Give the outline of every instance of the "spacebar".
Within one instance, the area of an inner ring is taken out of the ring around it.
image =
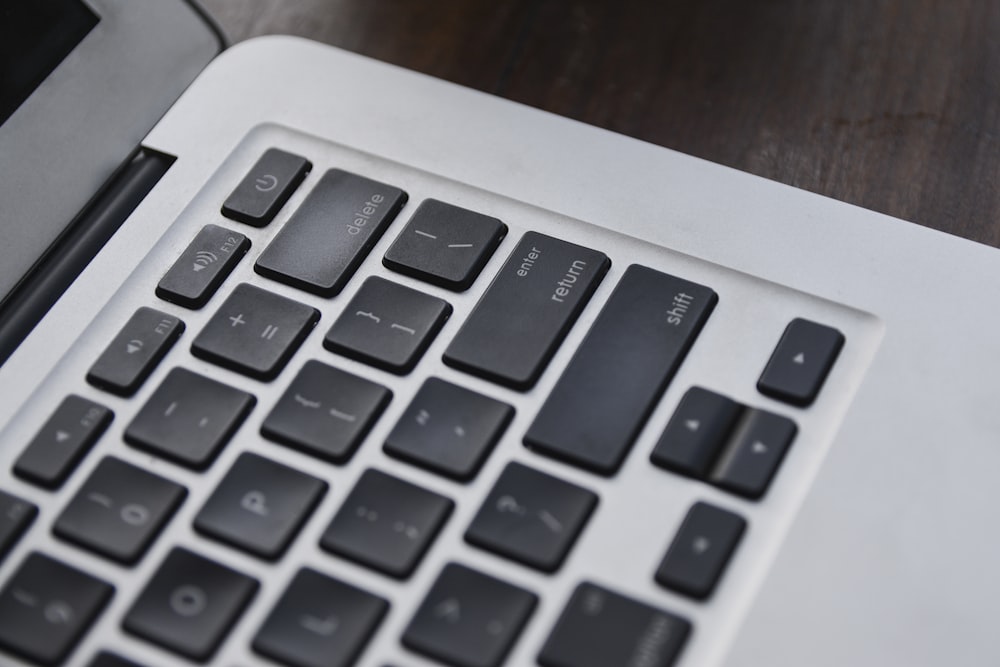
[[[527,432],[523,442],[530,448],[601,474],[610,475],[618,469],[650,413],[679,367],[717,302],[717,294],[709,288],[634,264],[628,268]]]

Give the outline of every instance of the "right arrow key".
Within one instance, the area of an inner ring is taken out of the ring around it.
[[[843,334],[836,329],[805,319],[797,318],[788,325],[760,378],[756,387],[761,393],[790,404],[802,407],[812,404],[819,392],[845,341]]]

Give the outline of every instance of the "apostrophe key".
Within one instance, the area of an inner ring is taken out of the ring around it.
[[[258,227],[267,225],[291,196],[313,166],[303,157],[272,148],[267,150],[246,175],[222,206],[222,214],[234,220]]]

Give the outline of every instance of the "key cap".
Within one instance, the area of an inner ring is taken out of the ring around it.
[[[130,396],[135,393],[178,339],[185,328],[184,322],[175,317],[151,308],[141,307],[133,315],[87,373],[87,381],[94,386],[119,396]]]
[[[437,378],[429,378],[421,387],[385,442],[384,451],[390,455],[460,481],[467,481],[473,478],[497,443],[513,417],[514,409],[509,405]]]
[[[814,402],[845,341],[844,336],[836,329],[807,320],[798,318],[788,325],[759,380],[757,386],[761,393],[793,405],[804,407]]]
[[[132,564],[140,559],[186,497],[187,490],[178,484],[113,457],[106,457],[101,461],[64,509],[54,525],[53,532],[59,537],[121,563]]]
[[[655,578],[658,583],[667,588],[697,599],[705,599],[711,594],[744,533],[746,521],[736,514],[703,502],[698,502],[689,510],[656,573]]]
[[[711,482],[726,490],[751,499],[757,499],[763,496],[797,432],[795,423],[787,418],[761,410],[748,410],[744,418],[737,426],[730,444],[711,476]]]
[[[262,434],[269,439],[335,463],[347,462],[381,415],[391,399],[393,393],[383,386],[311,359],[303,367],[264,422],[261,429]]]
[[[376,470],[370,469],[364,472],[323,535],[321,545],[323,549],[400,579],[409,577],[451,514],[454,504],[450,499]]]
[[[0,490],[0,565],[6,556],[34,521],[38,514],[37,506],[23,499]]]
[[[230,195],[222,206],[222,214],[227,217],[257,227],[263,227],[270,222],[299,186],[312,167],[308,161],[301,157],[272,147],[264,153]]]
[[[324,339],[324,348],[399,375],[407,374],[413,369],[452,312],[452,307],[443,300],[377,277],[369,277],[345,308]]]
[[[680,474],[700,479],[706,476],[726,442],[727,437],[742,412],[742,405],[728,398],[699,387],[692,387],[683,397],[652,453],[651,459],[654,464]]]
[[[102,651],[94,657],[87,667],[143,667],[140,665],[130,660],[124,658],[116,654],[105,651]]]
[[[554,572],[559,568],[586,524],[598,502],[598,495],[586,489],[532,469],[519,463],[513,462],[506,466],[465,533],[465,540],[471,544],[517,561],[545,572]]]
[[[608,667],[612,665],[641,665],[645,667],[669,667],[675,663],[691,630],[691,624],[683,618],[586,582],[576,588],[538,657],[538,663],[544,667]]]
[[[381,622],[389,606],[386,600],[348,584],[303,567],[297,574],[274,608],[253,640],[253,651],[290,667],[350,667],[354,665]]]
[[[165,300],[188,308],[197,309],[203,307],[251,247],[250,241],[243,235],[210,223],[204,227],[161,279],[156,288],[156,295]]]
[[[468,290],[507,233],[507,227],[500,220],[434,199],[427,199],[420,204],[405,228],[396,239],[383,258],[383,263],[387,268],[454,291]]]
[[[29,555],[8,580],[0,593],[0,648],[42,665],[58,665],[69,655],[87,630],[101,613],[113,594],[114,588],[109,584],[42,554],[36,552]]]
[[[241,573],[181,548],[174,548],[169,554],[128,611],[122,624],[125,631],[193,660],[203,662],[212,657],[255,594],[259,586],[257,581]]]
[[[198,532],[265,559],[275,560],[285,551],[326,492],[328,485],[319,479],[252,453],[244,452],[237,459],[195,518],[194,527]]]
[[[261,275],[324,297],[333,297],[340,292],[407,200],[406,193],[397,188],[337,169],[326,172],[298,209],[256,261],[255,270]]]
[[[407,648],[453,667],[498,667],[512,647],[536,606],[537,598],[533,593],[455,563],[446,565],[405,630],[402,641]]]
[[[252,395],[182,368],[174,368],[166,377],[126,429],[124,438],[128,444],[194,469],[206,469],[246,418],[256,401]]]
[[[53,489],[60,487],[101,436],[113,419],[112,411],[101,405],[76,395],[69,395],[61,403],[15,462],[13,470],[18,477],[46,488]]]
[[[314,308],[248,284],[239,284],[192,343],[192,353],[196,356],[257,379],[267,381],[276,377],[319,320],[319,312]]]
[[[522,239],[445,352],[444,361],[450,366],[518,390],[527,390],[533,386],[610,267],[610,260],[602,253],[534,232],[527,232]]]
[[[600,474],[611,475],[618,469],[649,415],[687,354],[715,305],[718,296],[711,289],[638,265],[632,265],[626,271],[529,429],[523,441],[528,447]]]

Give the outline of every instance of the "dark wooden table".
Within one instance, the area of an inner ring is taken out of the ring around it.
[[[991,245],[1000,247],[1000,1],[984,0],[202,0],[234,41],[269,33],[296,34],[351,50],[733,167]]]

